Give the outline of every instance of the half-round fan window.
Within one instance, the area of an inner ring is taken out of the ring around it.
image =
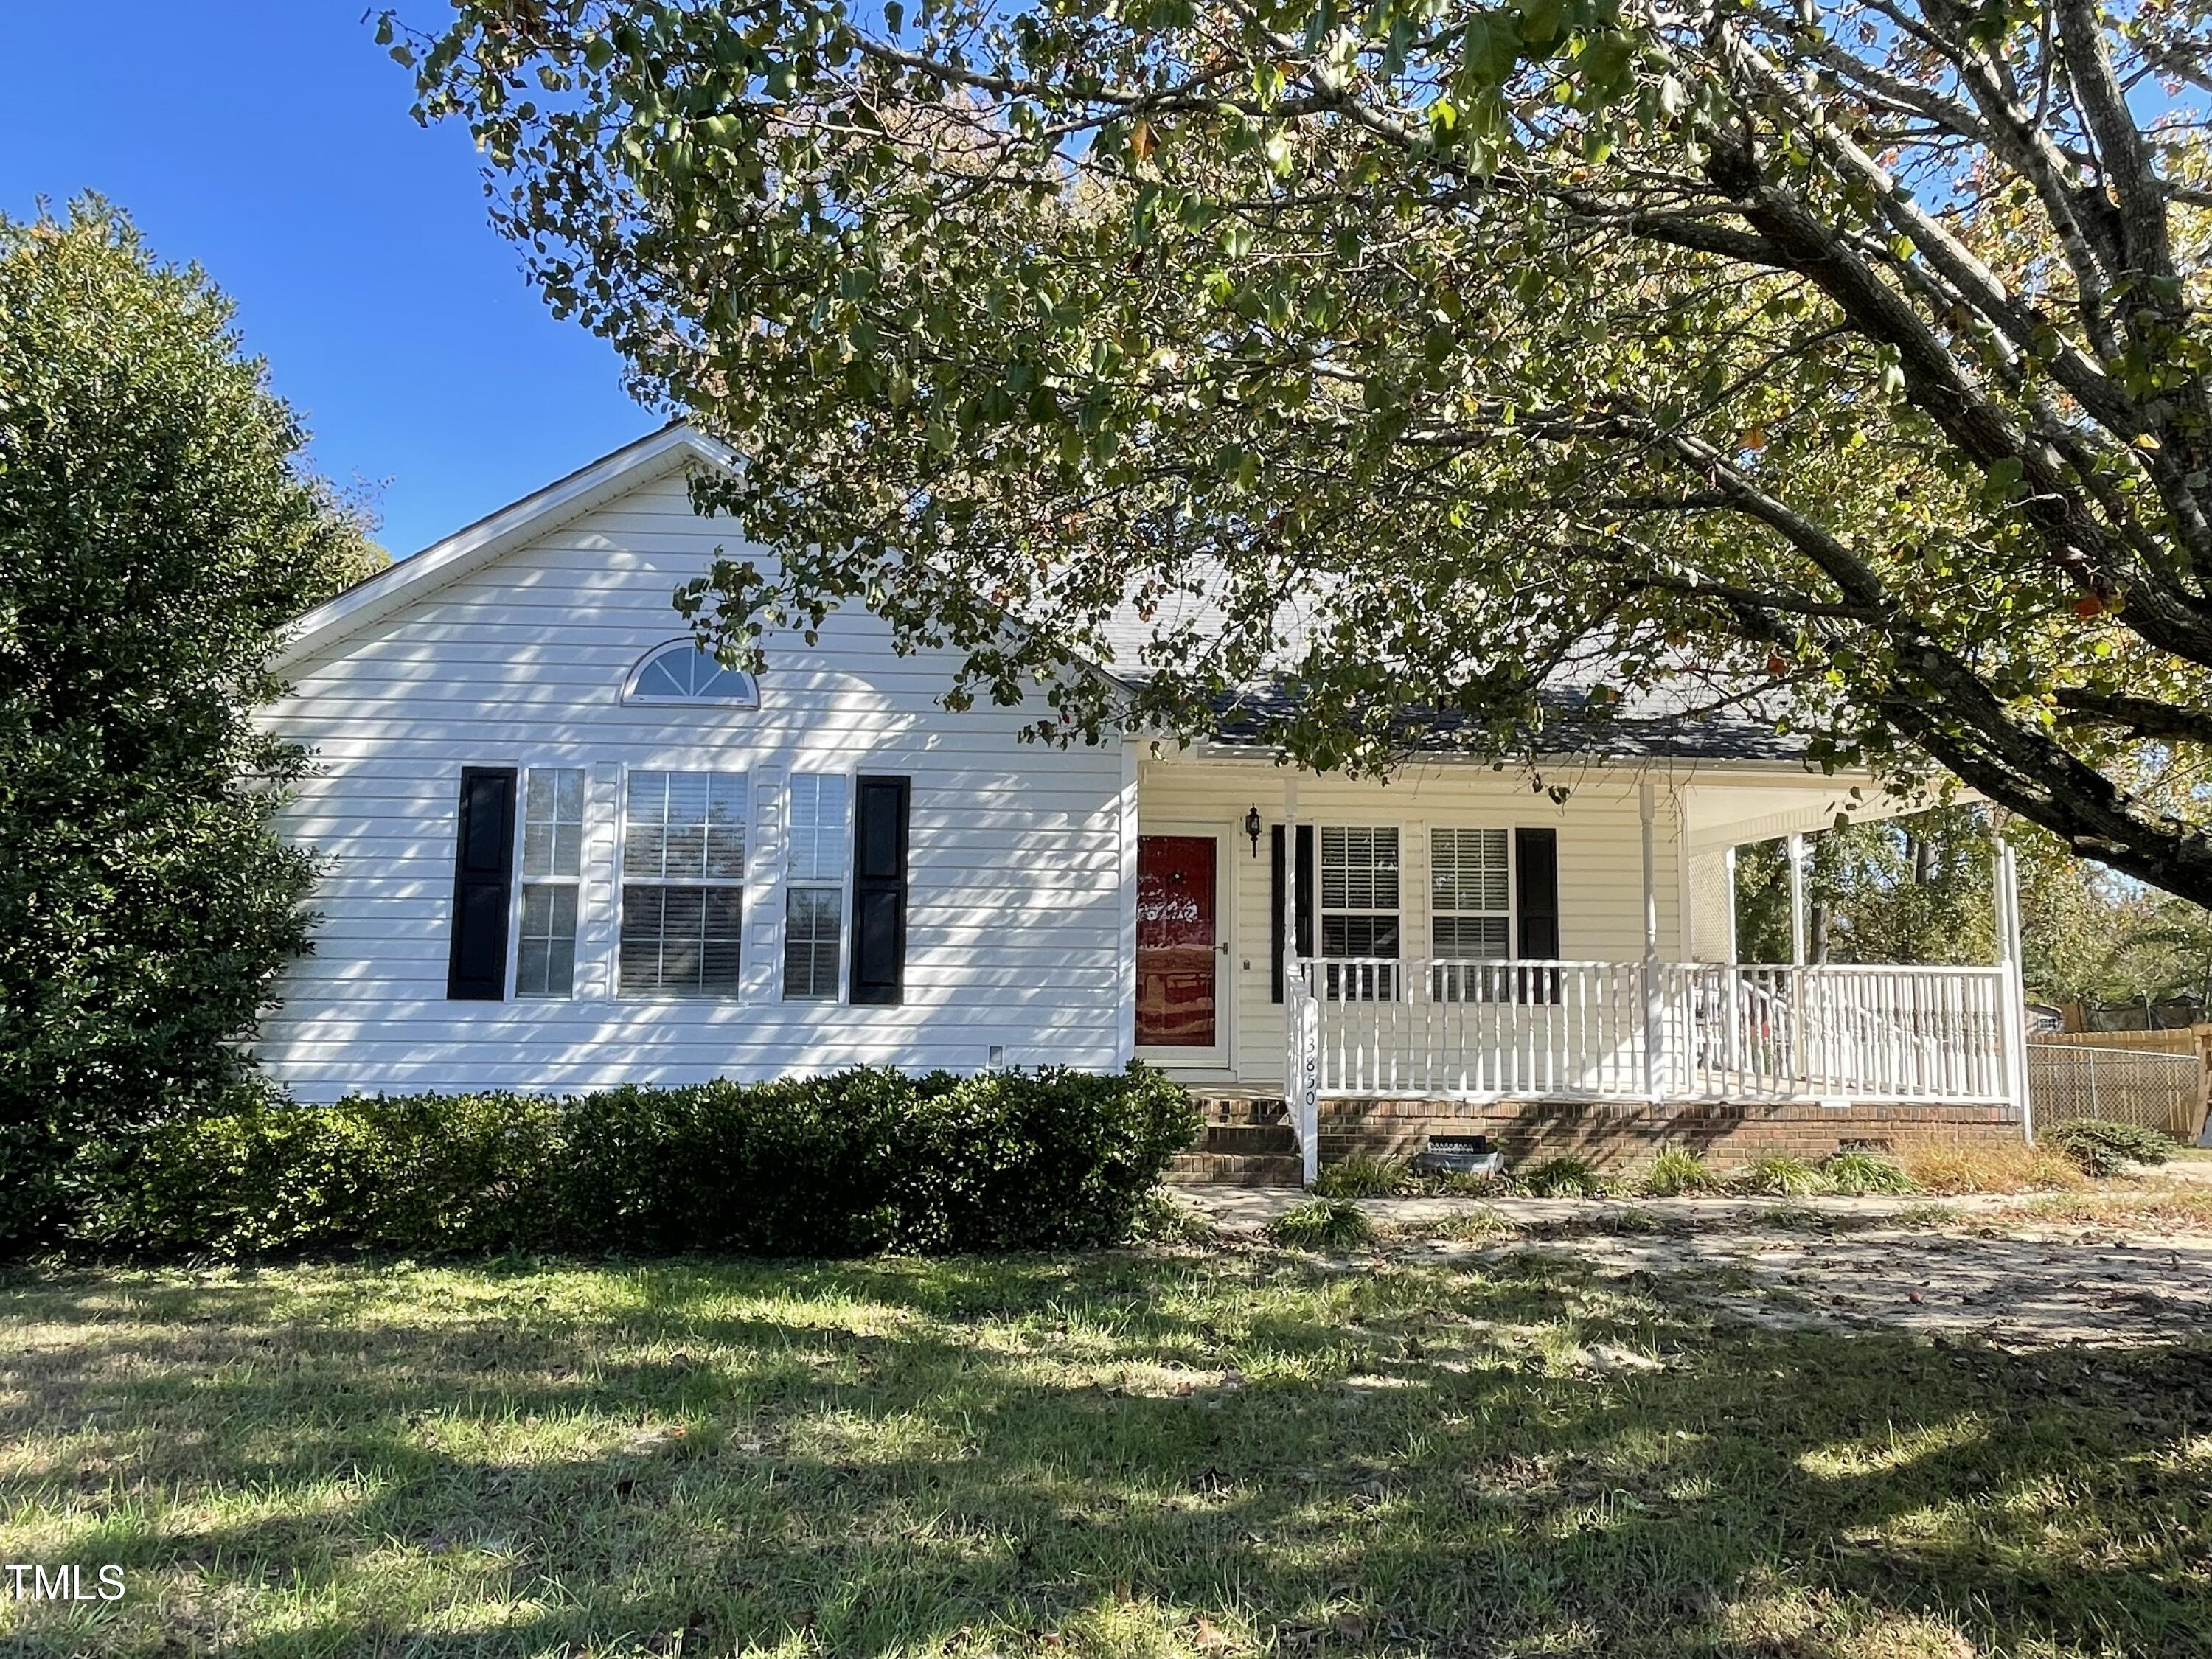
[[[687,638],[654,649],[634,668],[623,691],[625,702],[707,702],[753,708],[758,707],[757,688],[751,676],[721,666],[714,657]]]

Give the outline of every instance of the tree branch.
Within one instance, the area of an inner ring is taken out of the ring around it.
[[[2093,691],[2086,688],[2063,688],[2053,695],[2057,706],[2067,712],[2069,724],[2094,724],[2124,728],[2130,738],[2170,739],[2212,745],[2212,713],[2125,693]]]

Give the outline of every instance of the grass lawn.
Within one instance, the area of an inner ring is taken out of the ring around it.
[[[1534,1252],[1443,1258],[1407,1248],[1340,1266],[1263,1249],[943,1262],[297,1268],[221,1275],[36,1271],[0,1279],[0,1561],[123,1565],[126,1598],[77,1610],[0,1599],[0,1647],[19,1654],[424,1655],[765,1651],[794,1655],[1680,1654],[1919,1656],[2212,1653],[2212,1352],[2203,1347],[2011,1353],[1876,1334],[1723,1329],[1646,1274],[1613,1279]]]

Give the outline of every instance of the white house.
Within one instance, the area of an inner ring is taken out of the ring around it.
[[[341,595],[302,618],[279,664],[293,690],[266,717],[315,757],[283,825],[329,858],[314,951],[290,971],[255,1048],[264,1070],[297,1097],[497,1087],[553,1091],[882,1063],[913,1068],[1159,1062],[1207,1095],[1287,1095],[1310,1161],[1323,1103],[1418,1100],[1462,1117],[1553,1106],[1819,1125],[1829,1145],[1856,1122],[2002,1122],[2021,1095],[2012,969],[1735,968],[1729,863],[1738,843],[1824,828],[1866,779],[1822,776],[1759,728],[1680,720],[1627,727],[1613,761],[1558,757],[1553,790],[1445,751],[1380,784],[1297,773],[1236,733],[1164,753],[1143,739],[1066,750],[1017,741],[1024,710],[943,708],[952,659],[894,654],[886,626],[855,607],[833,616],[815,646],[773,646],[757,683],[696,653],[670,596],[738,537],[690,508],[685,470],[725,460],[712,442],[678,425],[610,454]]]

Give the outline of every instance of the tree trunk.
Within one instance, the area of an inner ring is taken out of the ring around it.
[[[1936,878],[1936,848],[1930,838],[1908,834],[1907,848],[1915,884],[1923,885],[1930,884]]]

